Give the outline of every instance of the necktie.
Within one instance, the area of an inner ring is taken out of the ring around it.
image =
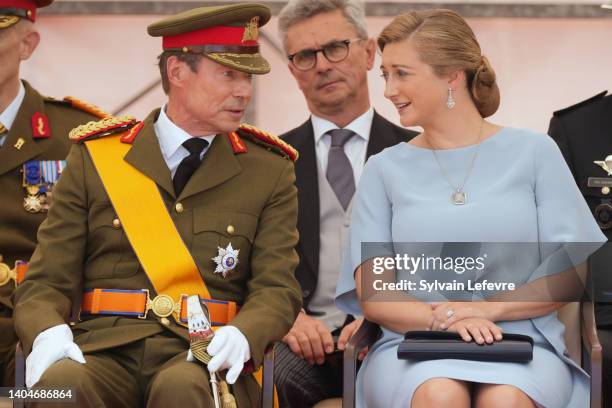
[[[194,137],[181,144],[191,153],[181,161],[177,169],[173,179],[175,194],[178,197],[183,190],[189,179],[199,166],[201,162],[200,156],[203,150],[207,147],[209,143],[207,140]]]
[[[344,210],[346,210],[355,191],[355,185],[352,166],[344,150],[344,144],[356,134],[352,131],[347,129],[336,129],[329,132],[331,139],[331,145],[328,156],[328,161],[326,175],[327,179],[341,204]]]
[[[8,130],[0,121],[0,147],[2,147],[4,139],[4,138],[8,132]]]

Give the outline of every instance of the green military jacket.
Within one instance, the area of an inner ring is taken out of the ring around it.
[[[24,80],[25,93],[24,98],[14,122],[0,150],[0,190],[2,199],[0,201],[0,254],[7,265],[12,268],[16,260],[28,261],[36,246],[36,234],[39,226],[46,216],[44,212],[32,213],[25,211],[23,201],[27,194],[22,184],[22,167],[25,162],[32,160],[65,160],[71,145],[68,136],[69,131],[77,125],[100,119],[89,113],[74,107],[71,103],[42,96]],[[37,113],[44,115],[49,120],[50,138],[34,138],[32,118]],[[10,297],[14,284],[12,280],[8,284],[0,288],[0,303],[11,308]]]
[[[247,338],[255,368],[261,364],[266,346],[282,337],[289,331],[301,306],[301,295],[293,273],[298,261],[294,248],[297,242],[297,197],[293,162],[254,141],[243,139],[248,151],[244,153],[235,153],[227,134],[217,135],[199,166],[178,198],[174,193],[170,172],[162,156],[153,125],[160,111],[156,110],[149,115],[124,160],[155,181],[178,232],[192,255],[214,299],[235,301],[242,307],[230,324],[236,326]],[[77,144],[70,153],[67,167],[54,191],[54,202],[39,232],[39,244],[32,258],[27,277],[15,292],[15,327],[25,351],[29,353],[34,339],[41,331],[69,321],[73,301],[84,288],[147,289],[155,293],[122,228],[112,224],[117,217],[84,144]],[[188,339],[187,330],[173,322],[162,321],[150,313],[148,320],[114,316],[97,317],[78,322],[73,328],[76,342],[85,353],[119,346],[168,330]],[[212,258],[230,243],[240,251],[236,268],[225,277],[213,272],[216,266]],[[134,206],[148,205],[134,197]]]

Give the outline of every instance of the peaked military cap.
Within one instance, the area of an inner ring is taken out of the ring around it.
[[[53,2],[53,0],[0,0],[0,29],[7,28],[17,23],[20,18],[25,18],[33,22],[35,21],[37,8],[45,7]]]
[[[148,26],[148,34],[154,37],[163,37],[163,51],[179,51],[189,53],[200,53],[218,63],[240,71],[255,74],[264,74],[270,72],[270,66],[268,62],[260,53],[258,39],[258,29],[268,22],[271,14],[269,8],[263,5],[254,3],[241,3],[224,6],[203,7],[192,9],[156,22]]]

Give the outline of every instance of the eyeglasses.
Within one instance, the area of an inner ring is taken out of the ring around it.
[[[334,63],[340,62],[347,58],[349,51],[349,45],[353,42],[363,41],[363,39],[346,39],[348,40],[336,41],[329,43],[318,49],[308,49],[289,55],[288,58],[297,69],[304,71],[311,69],[316,65],[317,57],[317,53],[321,52],[329,62]]]

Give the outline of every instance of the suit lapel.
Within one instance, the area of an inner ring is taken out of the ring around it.
[[[296,182],[296,186],[298,190],[298,228],[300,232],[300,243],[307,261],[316,276],[319,264],[320,235],[320,226],[319,224],[320,214],[318,180],[318,168],[312,123],[310,119],[297,129],[296,141],[294,147],[299,151],[300,155],[299,159],[295,162]]]
[[[177,199],[181,200],[212,188],[225,182],[241,172],[242,168],[230,144],[228,135],[224,133],[216,135],[211,145],[205,155],[201,164],[191,177],[180,195]]]
[[[380,152],[387,147],[392,146],[401,141],[391,123],[386,120],[375,111],[374,113],[366,155],[366,160],[371,156]]]
[[[174,197],[174,190],[171,178],[171,174],[163,157],[159,143],[154,128],[154,123],[159,114],[159,109],[156,109],[145,119],[143,127],[139,134],[136,138],[133,145],[124,158],[127,162],[151,179],[159,186]]]
[[[9,171],[42,153],[42,149],[37,144],[32,137],[31,118],[31,114],[35,112],[45,113],[43,97],[30,87],[27,83],[24,83],[25,89],[25,95],[14,122],[7,136],[3,145],[0,149],[0,175]],[[24,140],[19,149],[16,146],[20,138]]]

